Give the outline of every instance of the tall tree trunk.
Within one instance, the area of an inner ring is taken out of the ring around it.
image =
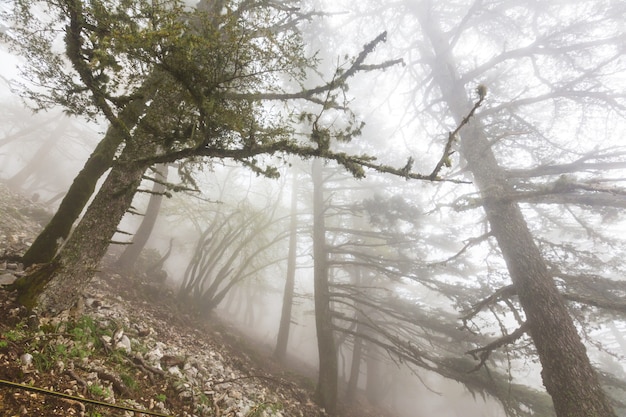
[[[121,269],[127,270],[132,268],[146,244],[153,230],[160,211],[161,204],[163,199],[163,194],[166,189],[165,183],[168,176],[168,164],[159,164],[155,169],[155,179],[153,185],[152,191],[147,208],[142,221],[133,238],[132,243],[126,248],[117,261],[116,266]]]
[[[314,301],[319,360],[319,373],[316,391],[316,396],[321,406],[325,408],[327,413],[333,415],[336,410],[338,379],[337,353],[334,339],[330,299],[328,268],[328,253],[325,238],[325,209],[323,191],[323,162],[317,158],[313,163],[313,169],[312,173],[314,190],[313,201],[313,213],[314,217],[313,228],[314,283]]]
[[[484,208],[493,234],[499,245],[526,317],[528,327],[542,365],[542,377],[544,385],[551,396],[558,417],[608,417],[616,416],[599,383],[598,377],[590,362],[583,344],[553,279],[550,275],[545,261],[536,244],[518,205],[506,197],[514,195],[514,189],[508,182],[492,151],[491,146],[480,123],[473,119],[461,132],[461,152],[484,199]],[[442,92],[444,100],[450,108],[458,124],[472,105],[459,75],[455,70],[456,64],[445,36],[425,10],[420,6],[419,17],[420,23],[433,48],[433,75]]]
[[[114,165],[99,191],[70,237],[54,259],[32,273],[17,280],[14,285],[18,292],[18,301],[27,307],[42,314],[54,315],[73,306],[95,273],[108,247],[120,221],[131,205],[135,193],[149,164],[133,162],[134,150],[127,145],[119,159]]]
[[[86,162],[83,168],[75,178],[73,182],[55,214],[48,224],[38,236],[22,258],[22,262],[27,266],[38,263],[50,262],[55,255],[62,241],[66,240],[74,223],[78,218],[94,192],[98,179],[110,168],[114,157],[124,137],[123,133],[114,128],[110,127],[104,137],[97,146]],[[144,95],[128,104],[120,114],[120,119],[129,130],[135,125],[146,107],[146,103],[151,97],[152,92],[144,91]]]
[[[380,362],[379,347],[375,344],[369,341],[366,344],[367,353],[366,354],[366,365],[367,369],[366,376],[366,384],[365,388],[366,396],[369,402],[374,405],[381,405],[386,393],[381,371],[380,367],[381,363]]]
[[[294,293],[297,250],[297,204],[298,200],[297,189],[298,181],[296,173],[294,171],[293,176],[291,203],[290,231],[289,242],[287,272],[284,290],[281,316],[280,323],[274,355],[275,358],[282,361],[286,357],[290,328]]]
[[[359,336],[354,336],[354,346],[352,354],[350,373],[346,394],[346,401],[352,401],[356,398],[356,394],[358,389],[358,385],[362,360],[363,356],[362,354],[363,348],[363,339]],[[357,328],[357,334],[359,331],[358,326]]]

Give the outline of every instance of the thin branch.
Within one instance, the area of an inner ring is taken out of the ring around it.
[[[479,360],[480,358],[480,363],[469,372],[475,372],[485,365],[487,360],[493,351],[505,345],[511,344],[522,337],[527,331],[527,321],[513,332],[498,339],[482,347],[467,351],[466,354],[471,355],[474,359]]]
[[[485,307],[494,303],[501,299],[508,298],[516,294],[516,290],[513,284],[510,284],[495,291],[494,293],[475,304],[460,318],[463,322],[465,327],[465,323],[470,320],[478,314]]]
[[[452,256],[443,260],[430,263],[426,264],[427,267],[445,266],[448,263],[458,258],[459,257],[470,248],[481,243],[486,240],[494,234],[490,231],[478,237],[467,239],[462,249]]]
[[[479,85],[477,89],[479,93],[479,100],[474,105],[468,114],[463,118],[461,122],[454,131],[449,133],[447,142],[444,148],[444,151],[439,161],[432,172],[428,177],[431,181],[435,179],[444,165],[449,166],[450,162],[451,151],[452,145],[456,139],[457,135],[461,128],[467,124],[476,111],[482,104],[486,96],[486,91],[484,85]]]

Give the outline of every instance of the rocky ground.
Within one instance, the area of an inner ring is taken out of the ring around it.
[[[239,416],[297,416],[310,417],[327,415],[312,400],[313,375],[301,375],[275,362],[244,335],[214,318],[211,324],[202,323],[180,309],[171,291],[151,281],[149,276],[139,273],[134,276],[122,276],[106,268],[91,284],[80,308],[52,319],[36,317],[17,304],[13,293],[0,288],[0,416]],[[47,213],[42,207],[0,186],[0,255],[5,255],[0,267],[0,283],[7,283],[22,272],[17,257],[25,250],[47,219]],[[341,415],[371,417],[384,415],[363,404],[341,406]],[[51,392],[64,394],[68,397],[53,396]],[[93,403],[86,403],[80,398],[91,399]]]

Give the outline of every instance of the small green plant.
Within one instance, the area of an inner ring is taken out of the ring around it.
[[[68,323],[68,332],[73,335],[74,340],[87,344],[88,343],[93,343],[95,344],[98,340],[98,334],[103,332],[98,329],[98,328],[95,322],[92,317],[86,316],[81,316],[76,322],[72,323]]]
[[[106,392],[105,388],[104,388],[98,384],[91,384],[88,389],[91,394],[95,396],[104,397],[106,396]]]
[[[122,381],[126,386],[127,387],[132,390],[137,390],[139,386],[133,377],[125,373],[120,373],[120,378]]]
[[[90,356],[90,352],[85,348],[81,346],[74,346],[71,350],[69,354],[70,357],[83,359],[88,357]]]
[[[165,402],[167,398],[165,394],[157,394],[155,397],[157,401],[161,402]]]
[[[260,417],[266,415],[265,411],[269,411],[272,414],[282,410],[283,407],[281,403],[268,402],[264,402],[257,405],[249,411],[246,417]]]
[[[8,347],[8,341],[4,340],[0,340],[0,348],[4,348]]]
[[[2,338],[12,342],[16,342],[20,340],[26,336],[26,332],[24,330],[26,326],[25,323],[21,322],[17,324],[16,324],[14,329],[9,330],[5,332],[2,334]]]
[[[212,401],[211,400],[206,394],[202,393],[200,393],[199,396],[199,404],[204,405],[212,405]]]
[[[54,364],[54,360],[48,355],[46,355],[39,351],[33,351],[32,354],[33,360],[33,364],[36,369],[42,372],[48,372],[53,368]]]
[[[56,344],[55,346],[54,344],[55,356],[59,357],[63,357],[67,356],[67,346],[66,346],[62,344]]]

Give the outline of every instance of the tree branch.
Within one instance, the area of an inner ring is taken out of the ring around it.
[[[480,360],[480,363],[469,372],[474,372],[484,366],[487,360],[493,351],[505,345],[514,343],[514,342],[522,337],[527,331],[527,324],[526,322],[513,332],[498,339],[482,347],[467,351],[466,354],[471,355],[476,360]]]

